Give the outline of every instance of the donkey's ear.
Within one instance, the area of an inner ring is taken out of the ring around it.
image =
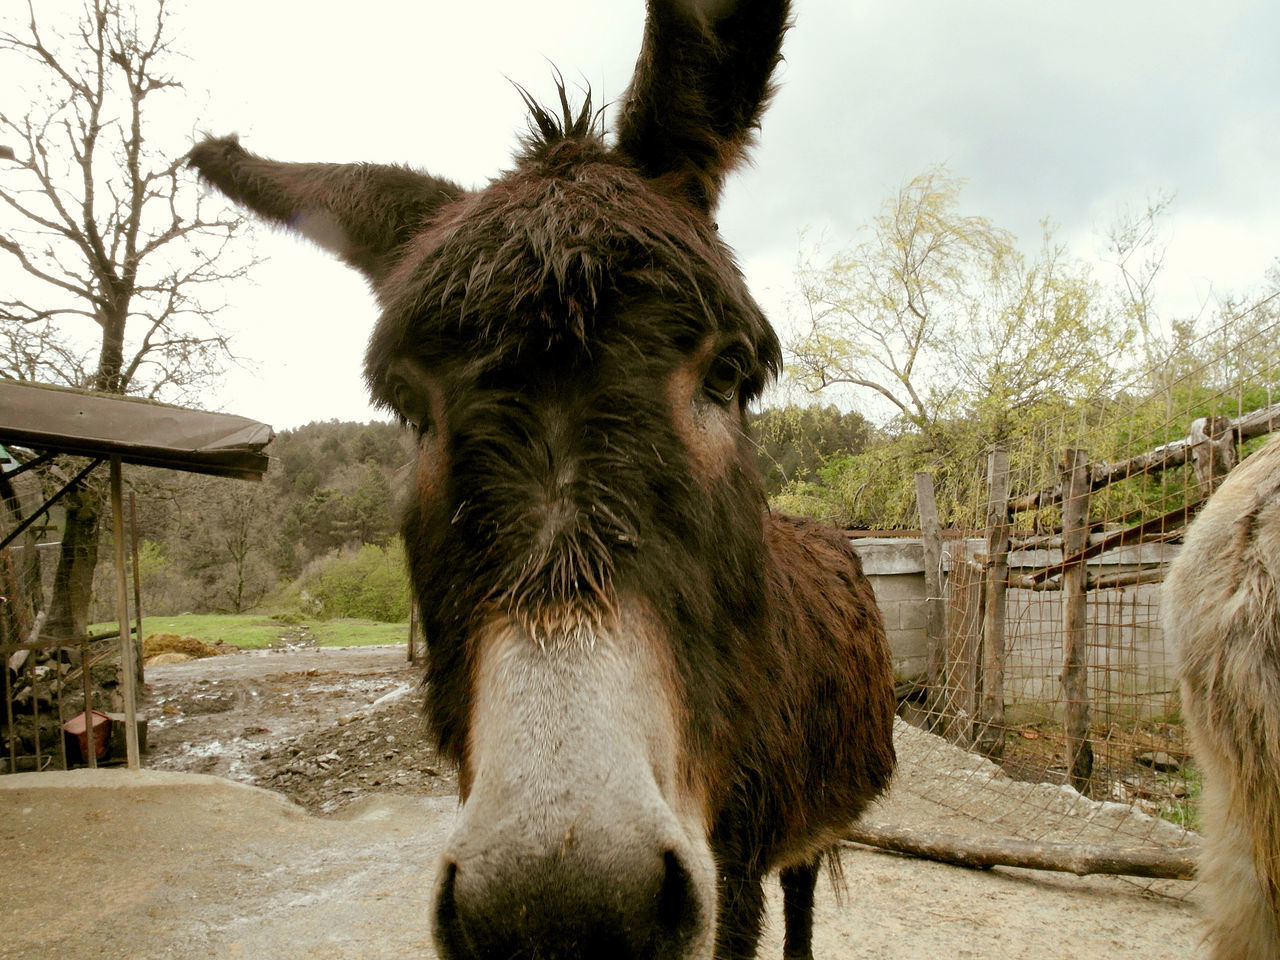
[[[337,255],[377,282],[393,261],[395,252],[446,202],[464,193],[453,183],[402,167],[367,164],[284,163],[268,160],[245,151],[235,137],[204,139],[187,156],[202,178],[256,214],[306,236]]]
[[[710,213],[716,204],[724,176],[740,161],[772,91],[770,77],[779,60],[782,38],[788,25],[789,0],[649,0],[643,45],[618,126],[617,145],[649,176],[669,180],[698,206]]]

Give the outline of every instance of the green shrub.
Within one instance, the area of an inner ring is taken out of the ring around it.
[[[397,542],[385,547],[369,544],[362,546],[358,552],[339,554],[312,565],[299,584],[304,596],[318,607],[320,615],[327,618],[359,618],[376,621],[398,623],[408,619],[409,601],[409,587],[403,549]]]

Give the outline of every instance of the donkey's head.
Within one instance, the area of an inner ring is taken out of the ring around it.
[[[383,309],[366,357],[370,391],[418,432],[419,461],[403,529],[428,648],[428,714],[441,748],[459,763],[464,807],[437,883],[437,938],[446,957],[703,957],[712,950],[717,877],[707,838],[743,746],[738,716],[759,686],[750,652],[767,630],[761,491],[744,428],[744,409],[780,365],[778,341],[748,292],[711,218],[725,174],[740,160],[766,99],[787,16],[786,0],[651,0],[643,49],[610,146],[595,128],[590,106],[556,117],[532,104],[531,132],[513,170],[476,192],[402,167],[276,163],[247,154],[234,139],[205,141],[191,154],[204,179],[261,215],[309,236],[367,274]]]

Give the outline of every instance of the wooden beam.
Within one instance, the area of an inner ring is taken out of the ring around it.
[[[1061,563],[1047,566],[1025,576],[1033,585],[1060,574],[1066,568],[1116,548],[1144,543],[1167,541],[1181,536],[1186,525],[1206,501],[1201,499],[1132,527],[1111,533],[1092,542],[1088,542],[1087,529],[1084,534],[1084,545],[1074,544],[1068,547],[1065,535],[1061,541],[1064,557]],[[1087,516],[1083,522],[1087,524]]]
[[[1094,464],[1090,469],[1089,480],[1091,490],[1096,490],[1132,476],[1155,473],[1188,463],[1197,447],[1205,441],[1196,439],[1189,435],[1123,461],[1111,464],[1103,463]],[[1268,434],[1280,428],[1280,404],[1274,404],[1227,421],[1228,427],[1219,429],[1228,430],[1240,441]],[[1061,502],[1065,492],[1064,485],[1060,482],[1052,486],[1011,500],[1011,508],[1016,512],[1035,510]]]

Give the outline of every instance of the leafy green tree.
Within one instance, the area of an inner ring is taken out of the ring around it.
[[[960,211],[961,182],[937,166],[907,182],[886,204],[863,240],[821,263],[811,254],[800,266],[798,279],[809,307],[810,325],[790,344],[793,374],[813,391],[842,384],[881,416],[876,445],[846,461],[842,471],[830,472],[823,492],[803,483],[786,489],[789,504],[861,526],[914,525],[913,472],[928,467],[935,473],[942,513],[973,503],[974,469],[992,443],[1013,441],[1049,418],[1114,395],[1125,371],[1122,359],[1134,335],[1134,321],[1094,279],[1088,266],[1067,256],[1047,224],[1035,256],[1023,255],[1011,234],[982,217]],[[961,523],[974,519],[956,515],[942,518]]]
[[[803,406],[790,404],[780,407],[769,407],[749,416],[756,443],[766,491],[770,496],[777,495],[788,481],[816,481],[820,469],[833,457],[862,450],[871,438],[872,427],[865,417],[856,412],[844,412],[832,404]]]
[[[385,548],[367,543],[354,553],[348,552],[327,558],[312,569],[302,580],[300,586],[320,608],[323,615],[330,618],[351,617],[386,622],[400,622],[408,619],[409,588],[404,551],[396,541]]]
[[[1014,237],[984,217],[963,215],[958,207],[963,183],[939,167],[930,169],[905,184],[874,220],[869,238],[821,263],[804,260],[798,278],[810,311],[810,327],[792,342],[793,373],[812,390],[842,384],[890,411],[889,422],[915,430],[934,451],[950,448],[958,422],[988,444],[1004,439],[1045,409],[1107,396],[1117,383],[1117,359],[1134,337],[1132,324],[1114,311],[1085,264],[1068,258],[1047,224],[1039,251],[1030,259],[1018,251]]]

